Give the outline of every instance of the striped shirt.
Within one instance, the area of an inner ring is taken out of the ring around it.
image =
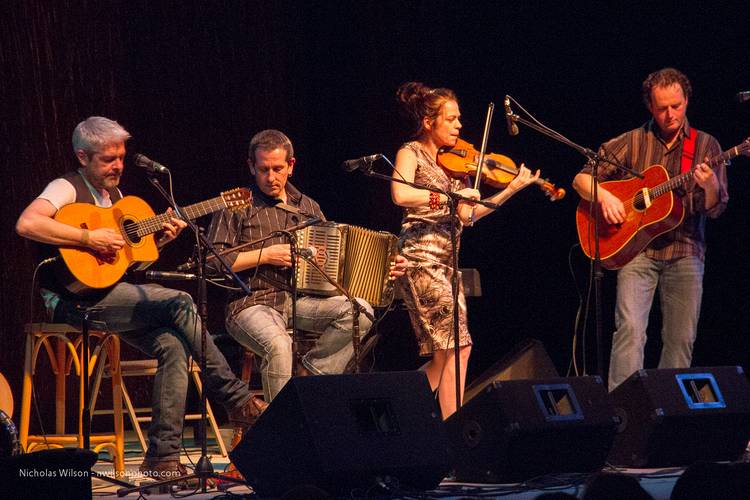
[[[237,211],[223,210],[214,214],[209,230],[208,237],[219,251],[268,236],[274,232],[298,225],[307,218],[303,215],[298,215],[274,206],[279,201],[265,195],[257,186],[252,186],[253,199],[251,205]],[[233,293],[229,300],[226,313],[230,317],[253,305],[267,305],[284,314],[287,302],[291,300],[290,287],[291,272],[288,268],[284,269],[277,266],[263,265],[256,268],[251,268],[239,273],[253,292],[247,297],[243,292]],[[287,204],[297,208],[304,214],[324,218],[318,203],[306,196],[289,183],[286,183]],[[286,237],[279,235],[253,247],[241,250],[246,251],[288,242]],[[240,252],[231,252],[225,256],[228,263],[232,266]],[[211,271],[218,272],[217,264],[209,265]]]
[[[681,198],[685,211],[685,218],[678,227],[654,239],[645,250],[646,255],[651,258],[661,260],[670,260],[688,256],[696,256],[704,260],[706,247],[705,238],[705,223],[707,217],[716,218],[725,210],[728,200],[726,165],[719,165],[714,171],[719,183],[719,201],[709,209],[705,209],[705,191],[692,179],[685,189],[675,189],[675,195]],[[690,129],[687,119],[676,141],[669,147],[659,135],[652,119],[640,127],[625,133],[601,145],[598,154],[637,172],[641,172],[653,165],[662,165],[672,177],[681,174],[681,166],[683,143]],[[697,129],[693,162],[694,166],[721,153],[720,145],[714,137]],[[632,177],[608,163],[602,162],[599,167],[599,176],[601,181],[626,179]],[[591,165],[587,165],[583,168],[582,173],[591,174]]]

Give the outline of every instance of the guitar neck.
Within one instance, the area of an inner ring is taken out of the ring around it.
[[[693,175],[695,168],[694,166],[690,170],[674,177],[663,183],[649,190],[649,193],[652,199],[684,186],[689,182]],[[720,165],[725,163],[745,152],[744,143],[717,155],[705,162],[712,170]]]
[[[183,219],[191,220],[217,211],[225,207],[225,202],[222,195],[214,198],[184,207],[180,209],[184,216]],[[167,212],[144,219],[138,223],[137,236],[142,237],[154,233],[162,229],[164,223],[169,222],[171,217],[179,217],[173,212]]]

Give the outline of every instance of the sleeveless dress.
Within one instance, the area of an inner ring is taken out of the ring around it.
[[[399,240],[399,248],[409,265],[405,275],[398,281],[399,293],[406,305],[419,346],[420,355],[429,356],[433,351],[453,348],[452,260],[450,230],[450,211],[448,206],[432,210],[426,206],[405,208]],[[464,187],[460,180],[451,179],[416,140],[401,146],[414,152],[417,158],[417,166],[414,183],[437,187],[446,191],[456,191]],[[466,303],[459,275],[459,346],[472,345],[467,325]],[[460,222],[456,222],[459,245],[462,227]]]

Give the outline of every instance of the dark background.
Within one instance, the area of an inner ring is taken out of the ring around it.
[[[29,295],[34,264],[27,244],[13,232],[17,216],[51,179],[75,167],[69,139],[75,124],[93,114],[115,118],[133,134],[128,151],[143,153],[172,168],[176,198],[183,204],[197,202],[250,180],[245,165],[247,144],[254,133],[265,128],[280,128],[292,138],[298,162],[293,181],[319,202],[330,220],[398,233],[400,210],[390,202],[388,184],[338,169],[342,160],[381,151],[392,159],[405,136],[398,123],[394,93],[400,82],[414,80],[454,89],[459,96],[466,140],[479,144],[488,102],[498,103],[489,149],[530,165],[566,189],[583,162],[577,153],[523,126],[518,137],[508,137],[502,118],[502,96],[510,93],[542,122],[590,148],[647,120],[639,89],[646,74],[665,66],[679,67],[691,78],[694,90],[688,113],[692,124],[715,135],[726,149],[750,135],[750,104],[735,103],[735,92],[750,89],[746,13],[713,4],[612,2],[497,2],[375,1],[352,2],[58,1],[6,1],[0,12],[1,129],[3,202],[1,236],[0,369],[10,381],[19,405],[23,347],[22,325],[30,319]],[[475,342],[469,377],[474,378],[526,336],[541,339],[562,374],[570,364],[579,287],[585,291],[589,264],[575,248],[575,194],[553,204],[532,187],[465,233],[460,265],[480,269],[484,296],[469,300],[470,326]],[[750,183],[749,160],[740,157],[730,168],[730,203],[725,215],[709,224],[704,298],[694,365],[748,364],[750,343],[745,315],[748,299],[747,188]],[[412,333],[402,310],[386,317],[378,360],[383,369],[412,369],[418,365]],[[166,206],[141,172],[129,165],[121,189],[146,199],[158,212]],[[608,353],[613,321],[614,273],[605,274],[603,299],[604,353]],[[169,269],[190,255],[192,240],[185,236],[165,250],[157,268]],[[657,363],[658,314],[652,322],[648,364]],[[212,292],[211,324],[222,324],[221,297]],[[590,328],[584,348],[592,372],[595,348]]]

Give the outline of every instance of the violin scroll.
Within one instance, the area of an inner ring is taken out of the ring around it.
[[[549,197],[551,202],[557,201],[565,197],[566,193],[565,189],[556,186],[552,183],[545,179],[539,179],[537,183],[546,196]]]

